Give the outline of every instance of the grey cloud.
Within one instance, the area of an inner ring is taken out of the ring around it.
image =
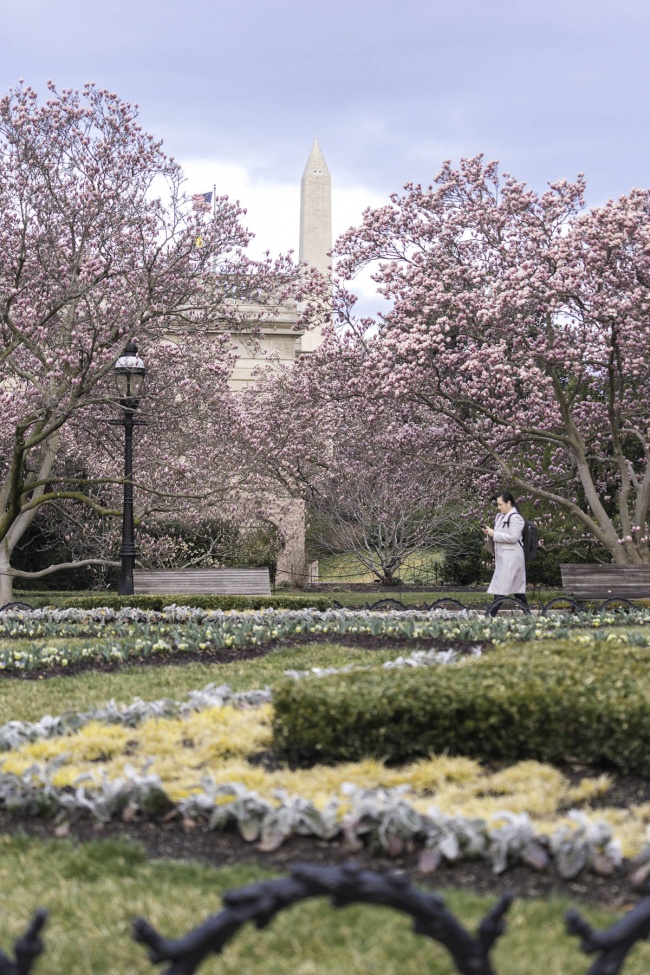
[[[331,0],[323,5],[297,0],[159,0],[117,0],[109,6],[70,0],[65,4],[37,0],[3,11],[3,33],[11,39],[0,67],[0,89],[4,90],[21,76],[41,90],[48,75],[64,87],[93,79],[141,105],[142,122],[177,156],[213,156],[243,163],[260,177],[298,179],[312,139],[318,135],[336,184],[360,184],[388,194],[409,180],[429,182],[443,159],[481,151],[538,188],[549,180],[586,171],[592,199],[599,200],[647,183],[650,143],[647,42],[650,12],[644,0],[550,0],[540,5],[514,0],[458,0],[454,4],[416,0]]]

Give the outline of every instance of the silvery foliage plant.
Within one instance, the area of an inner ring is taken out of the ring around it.
[[[111,779],[102,771],[99,783],[94,782],[89,775],[80,776],[73,791],[61,790],[58,796],[58,802],[61,812],[73,818],[75,814],[86,812],[100,822],[108,822],[121,815],[123,819],[134,818],[136,814],[152,817],[169,811],[173,806],[158,775],[147,771],[152,763],[148,761],[139,772],[132,765],[126,765],[124,777]],[[92,787],[87,789],[84,783],[92,781]]]
[[[611,827],[605,822],[591,822],[584,813],[574,809],[568,815],[576,826],[561,826],[550,838],[550,847],[558,872],[565,878],[576,877],[586,866],[601,876],[609,876],[621,866],[622,858],[620,843],[613,836]]]
[[[546,838],[536,835],[529,817],[526,813],[514,814],[505,810],[495,814],[495,818],[503,821],[501,825],[488,831],[489,842],[488,855],[492,864],[493,871],[498,874],[504,872],[510,864],[520,862],[538,870],[544,869],[549,863]]]
[[[549,840],[536,834],[527,816],[503,811],[495,817],[502,822],[491,829],[484,820],[443,814],[433,807],[424,816],[407,800],[408,787],[362,789],[348,782],[340,791],[348,808],[340,814],[341,800],[334,796],[321,811],[308,799],[277,790],[271,802],[238,782],[217,783],[209,776],[204,776],[197,790],[174,805],[158,775],[150,770],[150,761],[139,770],[127,765],[124,776],[111,780],[103,773],[98,780],[81,775],[72,789],[53,786],[52,778],[64,759],[60,758],[43,766],[36,764],[20,775],[0,773],[0,807],[20,815],[54,815],[65,824],[86,813],[102,823],[119,817],[128,822],[136,818],[175,818],[189,829],[202,822],[211,830],[222,830],[235,826],[244,840],[258,843],[261,851],[272,852],[293,834],[328,840],[340,835],[352,850],[367,843],[395,858],[420,848],[420,870],[432,873],[441,863],[480,858],[489,860],[496,874],[515,863],[524,863],[536,869],[544,869],[552,859],[561,875],[570,878],[586,868],[606,876],[622,866],[620,847],[607,823],[592,822],[577,810],[569,814],[576,826],[560,826]]]
[[[341,790],[350,802],[350,810],[343,816],[342,826],[343,834],[349,846],[360,847],[362,836],[390,855],[397,856],[413,846],[414,839],[422,832],[422,817],[404,798],[410,787],[404,785],[389,789],[363,789],[351,783],[345,783]]]
[[[443,862],[452,863],[459,861],[485,858],[489,843],[486,820],[479,818],[471,818],[444,814],[435,807],[431,807],[423,820],[424,834],[424,847],[420,855],[419,866],[423,872],[434,872]]]

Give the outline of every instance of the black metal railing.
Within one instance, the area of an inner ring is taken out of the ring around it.
[[[225,893],[223,909],[181,938],[168,940],[143,919],[134,920],[133,931],[135,940],[147,947],[150,961],[155,965],[168,964],[163,975],[193,975],[210,955],[221,953],[229,940],[249,921],[261,929],[267,926],[278,913],[305,899],[326,896],[336,908],[361,903],[384,906],[411,916],[415,933],[431,939],[446,949],[457,972],[463,975],[497,975],[491,960],[491,949],[507,928],[505,917],[514,895],[507,891],[485,916],[474,935],[448,910],[439,894],[417,889],[405,874],[376,872],[348,863],[341,866],[299,865],[293,868],[289,877],[261,882]],[[650,935],[650,897],[646,897],[617,923],[603,931],[594,930],[577,911],[567,912],[566,923],[568,932],[581,939],[580,950],[597,956],[586,975],[618,975],[634,945]],[[24,935],[14,943],[14,960],[0,951],[0,975],[29,975],[36,960],[44,951],[42,932],[47,920],[47,911],[36,912]],[[542,969],[532,959],[531,974]]]
[[[540,601],[536,606],[527,605],[512,597],[506,596],[494,602],[466,604],[455,598],[444,596],[430,603],[406,604],[395,598],[383,598],[372,603],[366,602],[362,608],[367,611],[406,611],[415,609],[426,612],[439,609],[483,611],[487,616],[495,608],[515,609],[529,616],[534,607],[540,615],[545,616],[552,612],[566,611],[571,612],[586,612],[586,602],[576,600],[568,596],[556,597],[545,604]],[[610,608],[627,609],[637,609],[633,601],[623,597],[610,597],[597,605],[595,600],[589,600],[591,613],[600,613]],[[333,600],[334,608],[350,609],[359,608],[347,606],[337,600]]]

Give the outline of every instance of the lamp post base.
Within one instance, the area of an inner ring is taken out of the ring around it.
[[[133,553],[126,554],[122,551],[120,556],[121,560],[121,565],[118,591],[120,595],[134,595],[134,576],[135,550]]]
[[[144,421],[139,421],[134,418],[133,409],[124,409],[123,420],[113,420],[108,422],[117,425],[123,425],[125,431],[124,486],[122,545],[120,551],[121,567],[118,594],[128,596],[134,594],[134,569],[136,552],[134,533],[132,459],[133,427],[137,425],[146,425]]]

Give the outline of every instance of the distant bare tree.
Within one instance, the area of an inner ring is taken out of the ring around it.
[[[345,460],[334,453],[330,471],[314,485],[311,522],[312,536],[321,550],[352,554],[361,565],[386,587],[395,585],[403,568],[412,557],[424,550],[443,549],[448,552],[459,546],[462,518],[458,487],[442,479],[439,471],[424,468],[404,458],[360,458],[355,462],[345,445]]]

